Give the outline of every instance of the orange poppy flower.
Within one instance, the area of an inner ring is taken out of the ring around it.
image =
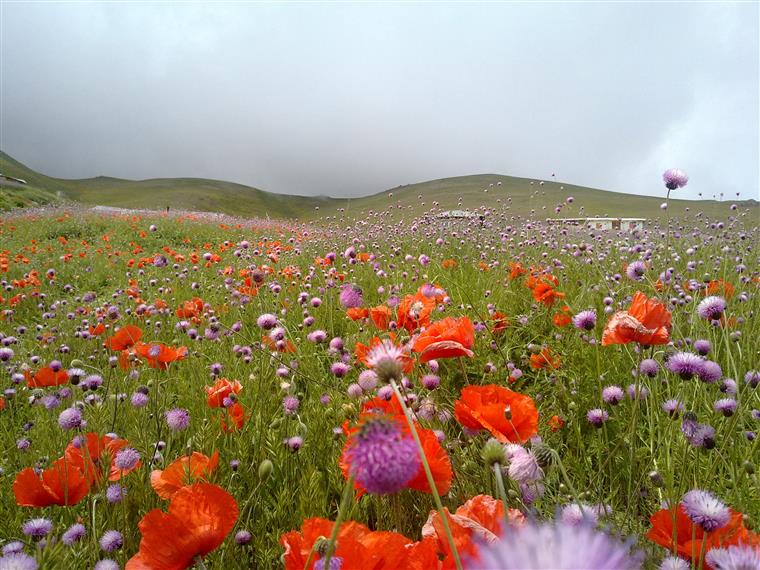
[[[49,367],[44,367],[37,371],[33,376],[28,372],[24,373],[29,387],[32,388],[58,386],[67,383],[69,380],[69,376],[66,370],[62,369],[56,372],[55,372]]]
[[[152,470],[150,478],[150,483],[155,492],[163,499],[169,499],[181,488],[190,484],[195,481],[206,480],[217,468],[220,454],[216,450],[210,457],[198,452],[193,452],[191,456],[184,456],[172,463],[165,470]]]
[[[351,308],[346,310],[347,317],[354,321],[362,320],[363,319],[369,318],[370,314],[369,310],[365,308],[360,308]]]
[[[74,505],[81,501],[89,492],[89,484],[80,470],[64,458],[60,458],[54,462],[51,468],[44,470],[39,477],[32,468],[25,468],[17,474],[13,484],[13,490],[17,505],[21,506],[42,507],[53,505]]]
[[[504,520],[504,506],[502,501],[487,495],[477,495],[458,508],[453,515],[444,507],[455,545],[460,555],[469,558],[476,558],[478,545],[492,543],[498,540]],[[436,540],[438,550],[445,555],[443,568],[453,568],[454,564],[446,534],[438,511],[432,511],[422,529],[422,538],[432,537]],[[512,525],[522,525],[526,517],[519,510],[509,508],[508,517]]]
[[[397,310],[397,320],[398,326],[404,328],[411,333],[420,328],[428,326],[430,322],[430,315],[435,308],[436,304],[435,300],[418,293],[414,295],[406,296],[400,303]]]
[[[557,369],[561,366],[561,362],[560,358],[554,355],[548,347],[544,347],[538,354],[531,354],[530,359],[530,367],[537,370],[550,368],[553,369]]]
[[[384,330],[388,328],[392,315],[390,308],[384,305],[369,308],[369,315],[376,327]]]
[[[671,315],[665,305],[654,299],[648,299],[642,292],[635,292],[629,311],[622,311],[615,313],[605,327],[602,338],[602,345],[623,344],[634,342],[645,345],[661,345],[669,343],[672,326]]]
[[[571,317],[566,313],[569,309],[566,305],[562,311],[556,312],[553,317],[553,322],[557,327],[562,328],[568,325],[571,321]]]
[[[64,452],[65,459],[82,473],[90,484],[98,481],[102,478],[104,466],[109,464],[108,481],[117,481],[141,466],[143,462],[139,461],[131,469],[122,470],[114,465],[113,460],[117,453],[129,445],[128,441],[124,439],[100,436],[92,431],[84,435],[84,443],[77,445],[73,442],[69,443]]]
[[[452,259],[446,259],[441,262],[441,264],[442,268],[447,269],[451,269],[456,268],[457,264],[456,260]]]
[[[538,302],[543,303],[546,307],[551,307],[555,302],[557,300],[565,297],[565,293],[557,292],[550,283],[540,282],[533,287],[533,298]]]
[[[564,419],[557,415],[553,415],[550,419],[548,423],[550,428],[552,432],[556,432],[564,427],[566,423]]]
[[[88,327],[88,333],[92,336],[98,336],[105,332],[105,328],[104,324],[101,322],[96,325],[97,326],[92,326]]]
[[[268,336],[262,336],[262,343],[268,348],[273,351],[276,351],[282,353],[292,353],[296,351],[295,345],[289,340],[285,338],[284,345],[279,347],[278,348],[278,344],[272,339]]]
[[[527,270],[523,268],[520,263],[513,262],[509,262],[508,267],[510,268],[510,272],[509,277],[511,281],[527,273]]]
[[[221,419],[221,424],[223,432],[233,432],[242,429],[245,424],[246,416],[244,407],[239,402],[235,402],[233,405],[225,409],[227,419],[223,416]]]
[[[188,352],[188,348],[183,346],[176,348],[170,347],[161,343],[153,343],[149,344],[143,343],[137,343],[134,348],[136,354],[146,360],[147,364],[151,367],[166,370],[169,364],[178,360],[184,359]]]
[[[122,327],[112,336],[105,340],[105,344],[107,348],[115,351],[119,351],[127,349],[133,346],[141,339],[143,332],[139,327],[132,325],[127,325]]]
[[[760,545],[760,536],[747,530],[744,526],[742,513],[729,509],[731,514],[728,524],[722,528],[708,532],[704,531],[700,525],[695,525],[687,515],[682,505],[679,504],[675,509],[661,509],[650,517],[652,527],[645,536],[651,541],[689,560],[699,558],[704,543],[705,553],[712,548],[741,544],[755,544]]]
[[[711,280],[708,284],[707,293],[710,295],[721,295],[725,296],[729,300],[734,296],[735,292],[735,287],[730,283],[724,280],[720,279],[721,280]]]
[[[206,483],[197,483],[180,489],[172,495],[167,514],[157,508],[148,512],[138,524],[142,537],[138,553],[127,562],[125,570],[181,570],[192,566],[196,557],[202,558],[220,546],[234,526],[239,514],[237,503],[229,493],[220,487]]]
[[[204,303],[202,299],[197,297],[184,302],[176,311],[176,316],[180,318],[198,318],[202,315],[204,307]]]
[[[503,387],[491,384],[483,386],[468,386],[462,389],[459,400],[455,402],[454,410],[456,418],[462,426],[472,431],[488,430],[493,436],[501,442],[523,443],[538,433],[538,413],[535,403],[531,397],[526,395],[517,393]]]
[[[509,325],[509,321],[506,315],[502,313],[497,311],[491,316],[491,320],[495,322],[494,323],[491,331],[493,335],[497,336],[506,331]]]
[[[420,361],[424,363],[432,359],[447,358],[454,358],[464,356],[471,357],[475,354],[470,350],[474,344],[474,326],[468,317],[464,316],[458,319],[448,317],[434,323],[425,329],[414,341],[413,350],[420,353]]]
[[[243,387],[239,380],[231,381],[225,378],[220,378],[211,386],[206,386],[205,390],[207,394],[207,405],[210,407],[224,407],[223,400],[233,393],[236,394],[240,393]]]
[[[386,531],[371,531],[366,526],[354,521],[346,521],[339,527],[334,556],[342,559],[341,569],[346,570],[388,570],[398,568],[411,568],[410,561],[411,557],[418,558],[424,553],[435,554],[431,549],[434,543],[426,542],[427,551],[414,548],[421,543],[414,543],[406,537],[397,533]],[[314,543],[321,537],[330,537],[334,523],[328,520],[319,518],[311,518],[303,521],[300,531],[291,531],[283,534],[279,539],[285,550],[283,557],[286,570],[313,570],[320,556],[312,554]],[[311,554],[311,562],[306,565]]]

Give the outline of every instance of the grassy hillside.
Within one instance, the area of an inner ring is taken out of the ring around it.
[[[448,178],[406,185],[368,196],[354,199],[296,196],[277,194],[230,182],[193,178],[169,178],[137,181],[106,177],[77,180],[66,180],[49,177],[34,171],[0,151],[0,172],[27,180],[27,186],[3,185],[0,189],[0,209],[48,203],[57,200],[72,200],[86,204],[134,208],[163,209],[167,206],[176,209],[200,211],[216,211],[239,216],[309,219],[335,215],[342,211],[350,217],[361,217],[372,211],[381,211],[391,207],[395,217],[415,215],[429,210],[437,202],[440,209],[506,206],[517,215],[542,218],[556,216],[554,208],[572,196],[574,204],[565,206],[559,215],[566,217],[593,215],[654,218],[663,215],[660,206],[662,198],[629,195],[556,182],[541,183],[529,179],[491,174],[485,174]],[[686,208],[711,215],[726,216],[729,212],[726,202],[671,200],[671,214],[683,213]],[[757,202],[745,201],[740,206],[757,208]]]

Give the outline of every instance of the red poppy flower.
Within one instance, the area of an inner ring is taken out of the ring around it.
[[[533,298],[538,302],[542,302],[546,307],[551,307],[555,302],[557,300],[565,297],[565,293],[557,292],[551,284],[542,281],[533,287]]]
[[[435,308],[436,304],[435,300],[418,293],[405,297],[400,303],[397,310],[397,322],[398,326],[404,328],[410,333],[420,328],[428,326],[430,322],[430,315]]]
[[[265,336],[262,336],[262,344],[271,350],[281,353],[292,353],[296,351],[295,345],[291,341],[287,339],[284,340],[284,344],[280,345],[266,334]]]
[[[94,326],[89,326],[88,329],[88,333],[92,336],[98,336],[105,332],[105,328],[104,324],[101,322]]]
[[[180,318],[192,318],[197,319],[202,315],[204,307],[204,303],[202,299],[196,297],[191,300],[185,301],[176,311],[176,316]]]
[[[369,308],[369,315],[376,327],[383,330],[387,329],[391,319],[392,314],[390,308],[384,305]]]
[[[45,367],[38,370],[33,376],[27,372],[25,374],[29,388],[33,388],[57,386],[67,383],[69,380],[69,376],[66,370],[62,369],[56,372],[55,372],[49,367]]]
[[[387,570],[399,568],[410,568],[409,561],[413,555],[416,559],[425,553],[431,553],[432,544],[428,543],[426,552],[414,548],[418,543],[414,543],[406,537],[397,533],[385,531],[370,531],[365,525],[352,521],[346,521],[339,527],[334,556],[342,559],[341,569],[346,570]],[[313,570],[320,556],[312,554],[314,543],[321,537],[330,536],[334,523],[325,519],[314,518],[304,520],[300,531],[285,532],[279,539],[285,550],[283,558],[286,570]],[[306,565],[311,554],[311,562]]]
[[[206,386],[205,390],[207,394],[207,405],[210,407],[224,407],[224,399],[229,397],[231,393],[238,394],[243,389],[242,384],[236,380],[231,382],[231,381],[225,378],[220,378],[211,386]]]
[[[727,525],[721,528],[706,533],[700,525],[695,525],[687,515],[682,505],[679,504],[675,509],[661,509],[650,517],[652,528],[647,532],[646,536],[649,540],[670,550],[689,560],[698,559],[703,547],[702,542],[706,543],[704,547],[706,552],[713,548],[742,544],[755,544],[760,545],[760,536],[747,530],[743,525],[743,514],[730,509],[731,516]]]
[[[434,359],[459,357],[464,356],[471,357],[475,354],[470,350],[474,344],[474,326],[467,316],[456,319],[449,317],[436,322],[425,329],[414,341],[413,350],[421,354],[420,361],[425,362]]]
[[[203,557],[219,547],[234,526],[239,514],[237,503],[231,495],[220,487],[206,483],[197,483],[180,489],[173,494],[167,514],[157,508],[146,514],[138,525],[142,536],[138,553],[127,562],[125,570],[183,570],[193,565],[196,557]]]
[[[635,292],[629,311],[622,311],[615,313],[605,327],[602,338],[602,345],[623,344],[634,342],[644,345],[661,345],[669,343],[672,326],[671,315],[665,305],[654,299],[648,299],[642,292]]]
[[[125,470],[119,469],[114,465],[113,460],[118,452],[129,446],[129,442],[124,439],[101,436],[93,432],[84,435],[84,441],[76,445],[72,441],[66,448],[64,454],[66,460],[77,468],[85,477],[89,484],[99,481],[102,477],[104,466],[109,464],[108,481],[117,481],[141,466],[140,460],[131,469]]]
[[[149,344],[143,343],[137,343],[134,347],[136,354],[145,360],[150,367],[165,370],[167,369],[169,364],[178,360],[184,359],[188,352],[188,348],[183,346],[176,348],[170,347],[161,343],[153,343]]]
[[[60,458],[54,462],[51,468],[44,470],[39,477],[32,468],[25,468],[17,474],[13,484],[13,490],[17,505],[21,506],[42,507],[53,505],[75,505],[83,499],[89,491],[89,484],[80,470],[64,458]]]
[[[221,427],[224,432],[233,432],[242,429],[246,420],[246,416],[245,409],[239,402],[235,402],[231,407],[225,408],[226,414],[221,419]]]
[[[216,450],[210,457],[198,452],[194,452],[189,456],[184,456],[172,463],[165,470],[152,470],[150,478],[150,483],[155,492],[163,499],[169,499],[180,489],[196,481],[205,480],[217,469],[220,454]]]
[[[711,280],[708,284],[707,291],[708,295],[721,295],[725,296],[729,300],[734,296],[735,292],[735,287],[730,283],[724,280],[720,279],[718,280]]]
[[[533,399],[529,396],[517,393],[505,388],[493,384],[482,386],[468,386],[462,389],[460,399],[455,402],[455,416],[461,425],[470,430],[477,431],[484,429],[488,430],[496,439],[503,443],[507,442],[522,443],[537,434],[538,420],[538,413]]]
[[[133,346],[142,338],[143,332],[139,327],[132,325],[127,325],[122,327],[112,336],[106,339],[105,344],[107,348],[115,351],[119,351],[127,349]]]
[[[561,366],[561,362],[560,358],[554,355],[548,347],[544,347],[538,354],[531,354],[530,359],[530,367],[537,370],[544,369],[557,369]]]
[[[477,558],[477,545],[492,543],[498,540],[504,520],[504,509],[503,502],[487,495],[477,495],[458,508],[453,515],[444,507],[454,542],[460,555],[470,558]],[[431,537],[436,540],[438,550],[445,555],[443,568],[454,568],[454,563],[450,548],[440,516],[437,511],[432,511],[422,529],[423,538]],[[522,524],[526,518],[518,509],[509,509],[508,516],[511,524],[516,525]]]
[[[354,321],[362,320],[370,317],[370,313],[369,309],[363,308],[349,308],[346,312],[347,317]]]
[[[497,336],[506,331],[509,325],[509,321],[506,315],[502,313],[497,311],[491,317],[491,319],[494,323],[491,331],[493,335]]]

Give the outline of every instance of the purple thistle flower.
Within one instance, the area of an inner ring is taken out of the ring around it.
[[[737,392],[737,386],[736,381],[730,378],[725,378],[721,383],[719,390],[723,393],[730,395],[735,395]]]
[[[677,418],[679,414],[684,410],[684,406],[679,400],[675,399],[667,399],[662,405],[662,410],[666,413],[672,418]]]
[[[505,448],[506,457],[509,462],[508,471],[509,477],[520,484],[530,484],[544,479],[544,473],[539,463],[538,459],[533,452],[518,444],[508,444]]]
[[[352,284],[347,284],[342,287],[339,297],[339,300],[342,306],[348,309],[353,308],[361,307],[363,303],[362,289]]]
[[[749,384],[752,388],[756,388],[760,383],[760,372],[754,370],[750,370],[745,374],[744,379],[745,383]]]
[[[80,410],[76,408],[67,408],[60,413],[58,419],[58,423],[61,428],[65,430],[69,430],[79,428],[82,424],[82,415]]]
[[[715,570],[756,570],[760,568],[760,546],[744,545],[732,545],[725,548],[713,548],[708,551],[704,560]]]
[[[106,492],[106,497],[108,502],[112,504],[120,503],[126,496],[127,492],[127,488],[120,485],[120,484],[115,483],[108,486]]]
[[[23,552],[25,545],[22,541],[12,541],[4,544],[1,551],[3,555],[13,554],[16,553]]]
[[[702,368],[698,374],[701,381],[710,384],[714,383],[721,379],[722,375],[721,367],[715,362],[709,360],[703,361]]]
[[[93,570],[120,570],[119,564],[115,561],[111,559],[100,559],[95,565]]]
[[[696,422],[693,418],[693,414],[687,413],[685,418],[682,423],[681,430],[684,435],[691,445],[698,448],[711,449],[715,446],[715,429],[708,425]]]
[[[123,546],[123,537],[121,533],[115,530],[108,530],[100,537],[99,543],[102,550],[106,552],[112,552],[119,549]]]
[[[140,460],[141,456],[134,448],[126,447],[116,453],[114,460],[114,464],[119,470],[127,471],[134,468]]]
[[[684,380],[688,380],[701,373],[704,362],[704,360],[695,354],[687,352],[678,352],[671,355],[666,362],[666,366],[668,370],[678,375]]]
[[[371,369],[367,369],[360,373],[357,381],[358,385],[365,391],[371,391],[377,386],[378,380],[377,374]]]
[[[343,557],[333,556],[330,560],[329,564],[329,568],[325,568],[325,557],[320,558],[315,562],[314,566],[314,570],[342,570],[343,566]]]
[[[589,423],[593,426],[597,428],[601,428],[604,423],[609,420],[609,414],[604,410],[598,408],[596,409],[592,409],[588,411],[586,416]]]
[[[646,264],[642,261],[635,261],[628,265],[625,272],[627,277],[632,280],[636,281],[640,281],[644,275],[646,271]]]
[[[622,388],[616,385],[612,385],[604,388],[602,392],[602,398],[605,403],[612,405],[616,405],[623,400],[625,394]]]
[[[274,328],[277,324],[277,317],[272,314],[261,314],[257,319],[257,325],[261,328],[265,330],[269,330]]]
[[[569,525],[576,526],[582,524],[588,524],[595,527],[600,517],[608,514],[608,508],[602,504],[590,505],[579,503],[572,503],[563,507],[560,512],[560,519],[562,523]]]
[[[62,538],[62,543],[67,546],[71,546],[83,538],[86,534],[86,529],[84,525],[79,523],[76,523],[70,527],[63,533]]]
[[[697,312],[700,317],[707,320],[718,320],[726,309],[727,305],[726,301],[722,297],[716,296],[709,296],[700,302],[697,308]]]
[[[645,359],[640,363],[639,368],[640,372],[645,375],[651,378],[655,377],[659,370],[659,365],[656,360],[652,359]]]
[[[636,399],[643,400],[647,398],[649,394],[649,390],[644,385],[638,384],[630,384],[627,388],[626,392],[628,397],[633,400]]]
[[[436,375],[432,374],[425,374],[421,379],[421,383],[425,388],[429,390],[433,390],[437,388],[440,384],[440,377]]]
[[[141,408],[147,405],[149,401],[149,398],[147,394],[138,391],[133,393],[131,397],[131,403],[133,407],[137,408]]]
[[[642,567],[643,556],[637,552],[631,552],[630,544],[614,537],[589,525],[570,525],[558,523],[528,524],[507,529],[498,540],[480,547],[479,560],[470,562],[468,566],[471,570],[524,570],[528,568],[537,570],[576,569],[582,568],[587,570],[620,569],[634,570]]]
[[[421,462],[415,443],[411,436],[403,431],[401,423],[392,418],[379,417],[365,420],[356,433],[351,436],[345,457],[349,467],[349,472],[362,487],[372,494],[390,494],[401,490],[418,473]]]
[[[252,539],[252,535],[249,531],[245,530],[240,530],[235,534],[234,539],[236,544],[241,546],[250,543]]]
[[[285,440],[286,445],[290,448],[291,451],[298,451],[303,445],[303,438],[299,436],[293,436]]]
[[[331,365],[331,370],[332,374],[339,378],[345,377],[348,373],[350,369],[350,366],[342,362],[336,362]]]
[[[707,533],[717,529],[722,528],[727,525],[730,519],[730,509],[718,499],[711,492],[700,490],[693,490],[686,493],[682,498],[681,503],[686,513],[693,522],[700,525]]]
[[[190,418],[189,412],[187,410],[180,408],[176,408],[165,412],[165,419],[168,426],[172,431],[181,431],[187,428],[189,424]]]
[[[283,400],[283,406],[285,415],[292,415],[296,413],[300,405],[300,401],[297,397],[293,396],[286,396]]]
[[[583,330],[589,331],[593,329],[596,325],[597,317],[595,310],[584,310],[575,315],[572,319],[573,325],[577,328]]]
[[[659,566],[659,570],[691,570],[691,565],[683,559],[675,556],[668,556],[662,560]]]
[[[44,537],[51,533],[53,528],[52,520],[44,518],[35,518],[27,521],[23,524],[22,529],[23,534],[30,537],[39,539]]]
[[[666,188],[673,190],[686,186],[689,179],[687,174],[683,170],[677,169],[668,169],[663,174],[663,178]]]
[[[702,356],[706,356],[711,351],[712,347],[710,341],[702,339],[695,341],[693,346],[697,353]]]
[[[13,553],[10,553],[0,557],[0,570],[37,570],[39,566],[35,558],[23,552],[17,552]]]
[[[737,408],[737,401],[731,398],[718,399],[714,404],[714,408],[715,412],[720,413],[727,417],[732,416],[735,412]]]

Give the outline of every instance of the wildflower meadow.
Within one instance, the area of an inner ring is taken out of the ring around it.
[[[725,205],[724,217],[709,217],[668,202],[689,179],[676,169],[665,174],[663,214],[636,231],[554,223],[540,216],[522,217],[496,202],[463,219],[439,219],[434,214],[404,217],[389,196],[387,206],[352,219],[346,213],[309,222],[251,220],[178,213],[116,213],[64,207],[8,213],[0,223],[0,569],[259,569],[316,570],[596,568],[760,569],[760,275],[757,209]],[[545,205],[572,217],[583,205],[569,197]]]

